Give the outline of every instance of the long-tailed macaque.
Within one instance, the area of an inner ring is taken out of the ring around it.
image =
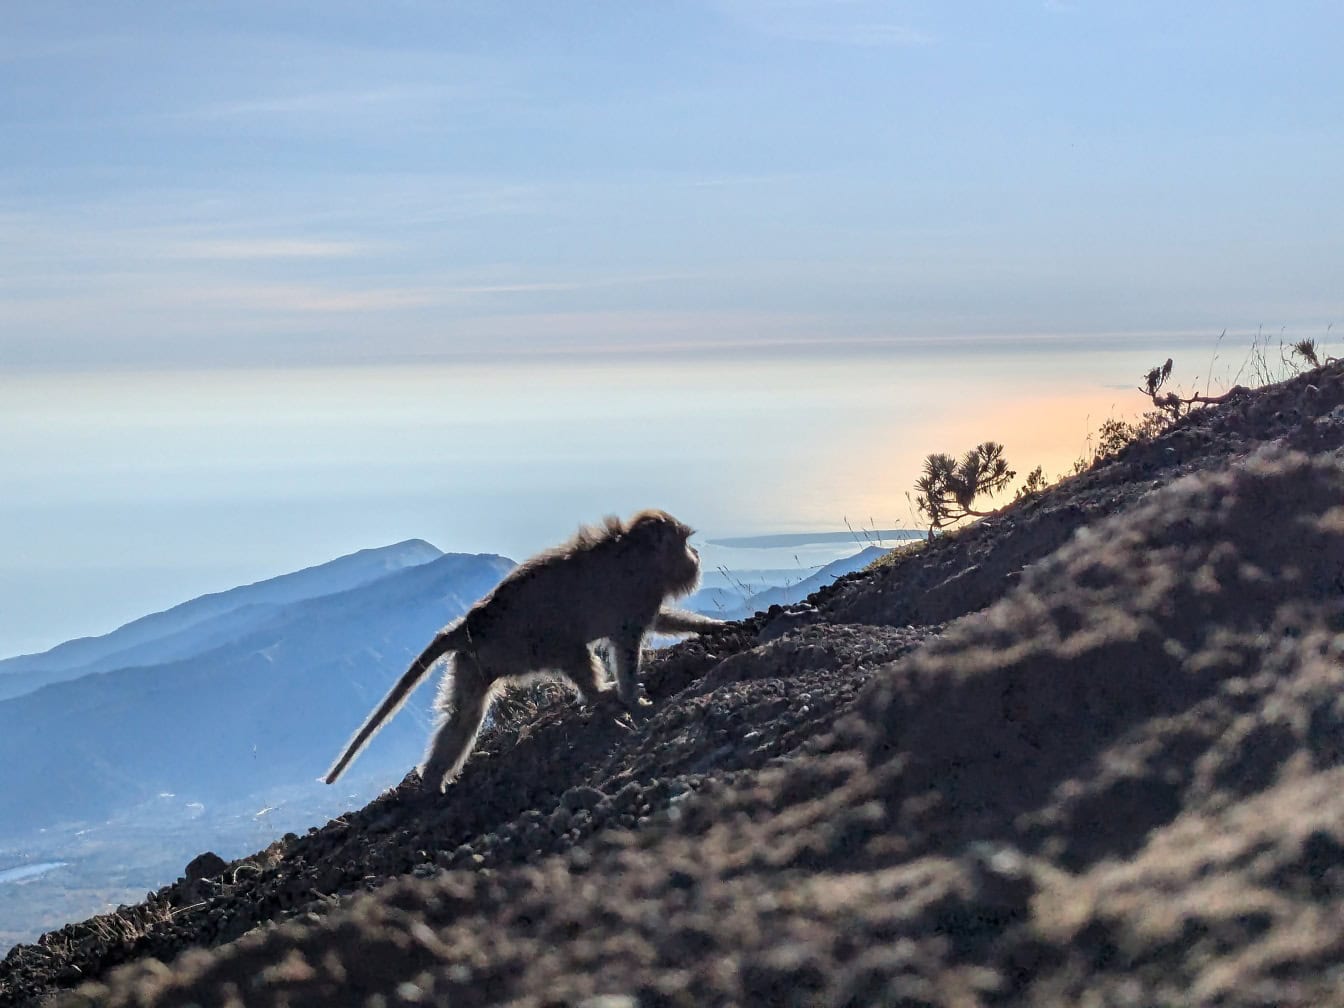
[[[442,679],[436,704],[440,716],[420,772],[424,789],[438,791],[456,776],[471,750],[494,693],[507,683],[537,672],[559,672],[572,681],[586,703],[596,704],[609,696],[602,664],[589,647],[595,640],[608,640],[614,660],[617,698],[629,709],[640,704],[639,670],[642,640],[647,632],[678,633],[705,631],[721,625],[721,621],[688,612],[662,609],[665,599],[686,594],[696,586],[700,569],[698,553],[687,543],[694,531],[664,511],[646,509],[624,523],[611,516],[600,526],[581,529],[571,541],[535,556],[513,570],[461,618],[436,635],[356,733],[323,779],[332,784],[384,723],[393,716],[438,659],[450,654],[453,661]]]

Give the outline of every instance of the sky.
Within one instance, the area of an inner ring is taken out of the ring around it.
[[[443,549],[524,556],[605,513],[662,505],[712,535],[914,524],[906,496],[924,455],[998,438],[1017,467],[1064,471],[1103,417],[1138,412],[1137,376],[1169,355],[1188,387],[1230,382],[1256,330],[1338,346],[1344,312],[1342,7],[1334,3],[877,2],[873,0],[710,0],[650,3],[51,2],[13,0],[0,46],[0,656],[41,649],[191,597],[404,538],[427,538]]]

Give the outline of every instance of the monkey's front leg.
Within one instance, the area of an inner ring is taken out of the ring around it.
[[[618,696],[623,706],[632,711],[651,705],[649,701],[641,696],[641,687],[638,676],[640,667],[642,644],[644,634],[642,627],[637,630],[631,630],[611,639],[612,651]]]

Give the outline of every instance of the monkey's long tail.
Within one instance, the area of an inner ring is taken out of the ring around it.
[[[465,635],[459,622],[439,632],[399,679],[382,701],[360,727],[322,780],[329,784],[335,782],[387,720],[396,713],[436,661],[444,655],[462,648],[465,643]]]

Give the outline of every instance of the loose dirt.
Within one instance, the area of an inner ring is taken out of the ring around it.
[[[638,723],[558,701],[519,712],[485,739],[447,795],[428,801],[408,782],[360,810],[202,878],[184,878],[136,906],[52,933],[0,962],[0,1004],[133,1005],[762,1005],[1344,1005],[1344,366],[1334,364],[1195,413],[1167,433],[969,528],[831,586],[791,618],[774,611],[676,647],[647,670],[652,712]]]

